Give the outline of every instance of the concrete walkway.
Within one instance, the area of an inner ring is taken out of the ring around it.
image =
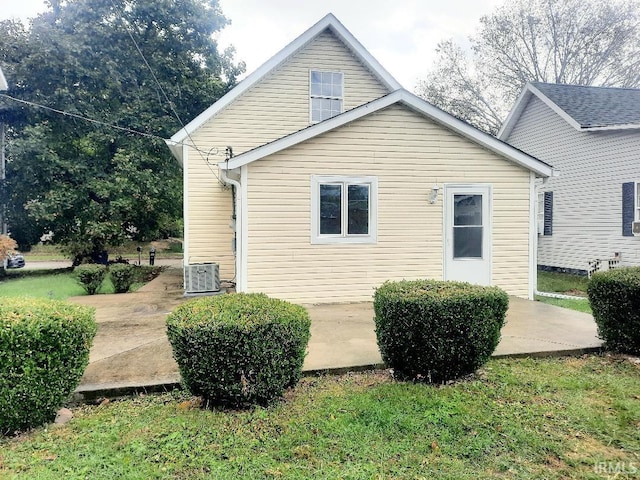
[[[74,297],[69,301],[96,307],[98,330],[90,356],[90,361],[77,392],[89,397],[101,394],[110,394],[179,383],[180,378],[165,331],[165,320],[168,313],[185,300],[182,295],[182,270],[171,268],[136,293]],[[590,315],[562,308],[512,297],[501,341],[494,356],[528,356],[555,355],[586,352],[600,347],[596,326]],[[308,354],[304,366],[304,371],[343,370],[380,366],[382,362],[377,346],[374,328],[372,303],[363,303],[320,305],[307,305],[313,322]]]

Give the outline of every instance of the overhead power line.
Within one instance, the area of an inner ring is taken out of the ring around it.
[[[0,93],[0,98],[3,98],[32,107],[42,109],[61,115],[77,119],[105,127],[114,129],[128,133],[142,136],[148,138],[159,140],[166,143],[166,139],[157,135],[113,124],[59,109],[44,105],[34,102],[21,99],[5,94]],[[200,149],[194,145],[187,144],[183,142],[176,142],[177,145],[187,145],[196,150],[202,155],[210,155],[212,149],[206,150]]]
[[[30,106],[47,110],[62,115],[74,118],[107,127],[150,138],[158,139],[164,141],[162,137],[152,134],[112,124],[77,114],[54,108],[44,105],[10,96],[6,94],[0,94],[0,97]]]
[[[138,43],[132,33],[130,24],[126,22],[121,10],[113,0],[109,0],[114,9],[118,12],[119,18],[136,49],[151,74],[153,79],[166,102],[172,114],[175,116],[182,128],[186,133],[192,147],[198,152],[208,168],[218,181],[220,181],[220,179],[209,163],[207,154],[206,158],[203,151],[196,147],[195,142],[188,131],[173,104],[170,100],[165,90],[159,81],[153,69],[147,60]]]

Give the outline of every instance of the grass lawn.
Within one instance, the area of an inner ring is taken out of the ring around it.
[[[586,296],[587,287],[589,280],[586,276],[582,276],[551,272],[542,271],[538,271],[538,291],[559,293],[577,296]]]
[[[573,275],[561,273],[538,271],[538,291],[544,292],[559,293],[568,295],[585,297],[583,300],[573,299],[563,299],[540,296],[534,298],[538,301],[591,314],[592,312],[587,297],[587,287],[589,279],[584,276]]]
[[[58,273],[60,274],[30,276],[14,279],[6,279],[0,282],[0,297],[14,297],[18,296],[39,297],[49,298],[61,300],[74,296],[86,295],[85,291],[75,279],[71,273]],[[114,288],[110,279],[106,278],[101,287],[98,293],[114,293]]]
[[[519,479],[610,478],[607,468],[640,466],[640,365],[632,359],[606,356],[592,356],[579,358],[492,360],[473,377],[453,384],[438,387],[392,381],[386,371],[306,378],[275,407],[239,411],[203,410],[193,406],[198,402],[182,392],[146,396],[74,409],[74,419],[65,426],[42,428],[16,438],[0,440],[0,478],[76,479],[201,478],[226,479],[427,479],[436,478],[469,479],[515,478]]]
[[[61,269],[49,274],[46,270],[24,271],[10,271],[7,276],[0,280],[0,297],[13,297],[20,296],[49,298],[63,300],[73,296],[86,295],[86,292],[67,269]],[[137,276],[129,291],[135,291],[157,276],[161,269],[157,267],[136,267]],[[107,274],[97,294],[113,294],[115,290],[111,280]]]
[[[535,300],[541,302],[565,308],[567,308],[586,313],[592,314],[592,312],[589,301],[585,298],[586,299],[567,299],[547,297],[536,295]]]

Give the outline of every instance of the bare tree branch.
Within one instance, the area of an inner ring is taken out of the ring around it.
[[[481,18],[478,33],[470,38],[472,51],[466,51],[451,40],[441,42],[437,47],[438,59],[425,80],[419,83],[416,93],[440,108],[490,133],[496,133],[524,84],[529,81],[590,85],[640,87],[640,0],[508,0],[491,14]]]

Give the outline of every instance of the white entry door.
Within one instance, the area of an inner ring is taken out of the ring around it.
[[[444,262],[444,280],[450,280],[463,281],[483,285],[491,285],[491,187],[487,185],[445,185],[444,194],[445,203]]]

